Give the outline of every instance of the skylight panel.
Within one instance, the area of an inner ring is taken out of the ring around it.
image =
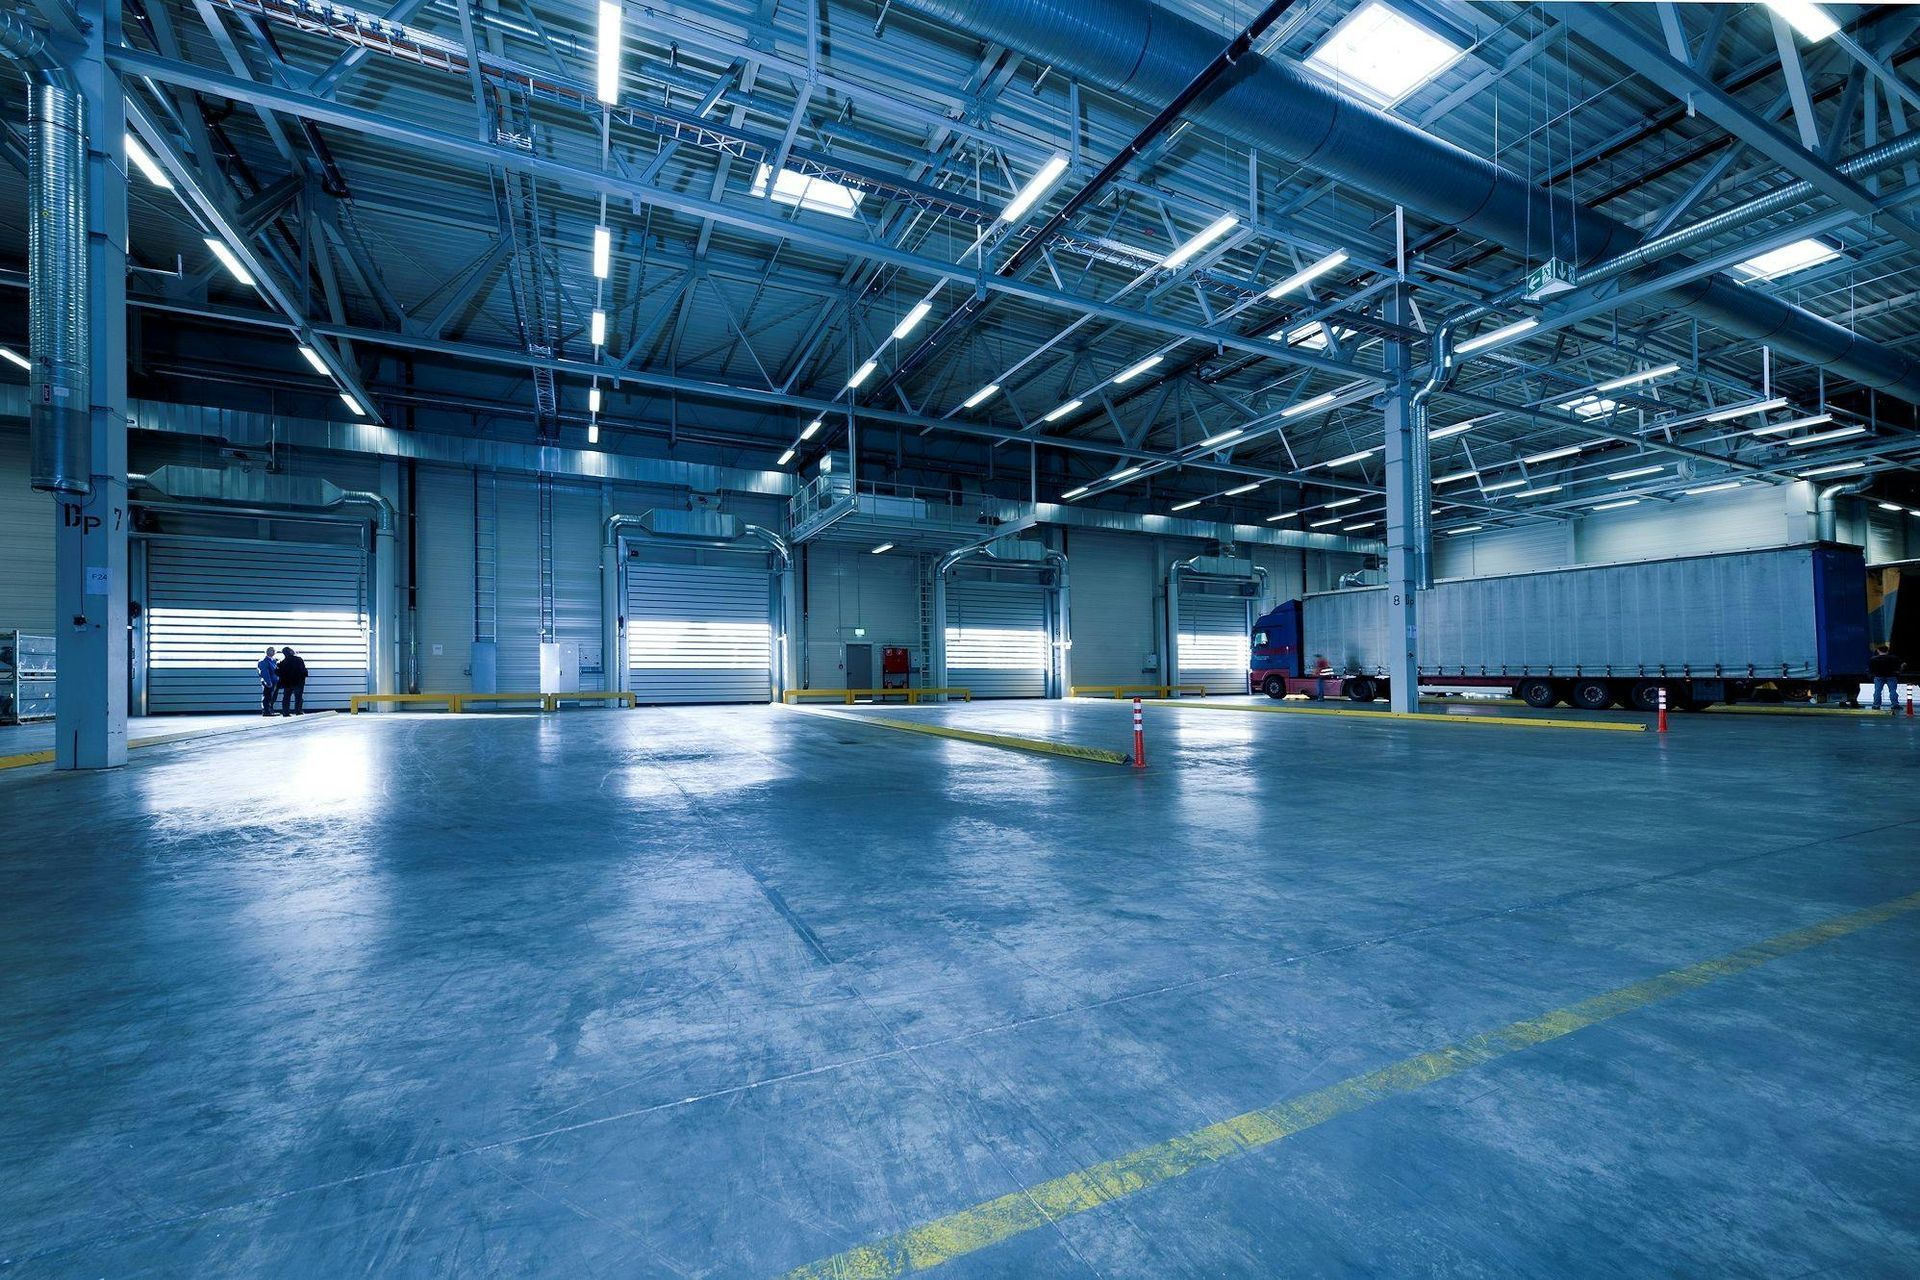
[[[853,217],[866,194],[827,179],[808,176],[783,167],[773,184],[773,200],[777,203],[846,218]],[[771,166],[765,163],[758,165],[751,192],[755,196],[765,196]]]
[[[1735,270],[1750,280],[1771,280],[1816,266],[1840,257],[1839,251],[1816,239],[1803,239],[1755,256],[1737,265]]]
[[[1392,105],[1440,74],[1463,54],[1464,49],[1377,0],[1367,0],[1340,22],[1309,55],[1304,65],[1342,86],[1355,90],[1382,106]]]

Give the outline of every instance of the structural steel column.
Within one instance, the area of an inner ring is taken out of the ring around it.
[[[91,382],[91,493],[57,498],[55,553],[56,655],[56,768],[94,769],[120,766],[126,761],[129,670],[125,277],[127,252],[124,96],[117,78],[105,63],[105,50],[121,43],[120,0],[81,0],[78,9],[90,25],[72,70],[85,106],[89,143],[86,172],[88,203],[89,362]]]
[[[1421,489],[1429,480],[1417,463],[1413,432],[1416,428],[1410,375],[1411,351],[1405,342],[1387,342],[1384,367],[1391,381],[1384,395],[1385,488],[1388,557],[1387,574],[1387,631],[1391,711],[1412,712],[1418,707],[1417,621],[1418,549],[1414,510]],[[1411,317],[1407,286],[1397,285],[1386,298],[1386,320],[1397,325],[1408,325]]]

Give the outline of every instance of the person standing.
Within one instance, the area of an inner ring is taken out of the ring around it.
[[[306,663],[289,647],[283,647],[276,672],[281,693],[281,716],[300,715],[304,713],[303,697],[307,674]]]
[[[255,666],[262,686],[261,703],[261,714],[266,717],[274,714],[273,707],[279,683],[274,650],[270,647],[265,650],[265,655]]]
[[[1891,708],[1896,713],[1899,709],[1899,677],[1904,665],[1902,659],[1892,652],[1888,643],[1875,644],[1875,650],[1869,660],[1868,669],[1873,682],[1873,709],[1880,709],[1883,688],[1887,693]]]
[[[1326,681],[1331,672],[1331,668],[1324,654],[1316,654],[1313,659],[1311,673],[1315,680],[1315,700],[1325,701]]]

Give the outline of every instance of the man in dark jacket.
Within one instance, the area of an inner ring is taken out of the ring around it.
[[[282,657],[277,666],[276,672],[281,693],[281,716],[304,714],[303,696],[307,675],[306,663],[289,647],[282,647]]]
[[[262,688],[261,704],[263,716],[272,716],[274,702],[279,683],[274,650],[269,646],[264,657],[255,665]]]
[[[1881,704],[1882,689],[1886,689],[1893,711],[1899,711],[1899,676],[1904,665],[1900,657],[1892,652],[1889,645],[1883,643],[1875,645],[1875,650],[1869,660],[1868,669],[1873,681],[1873,709],[1878,710]]]

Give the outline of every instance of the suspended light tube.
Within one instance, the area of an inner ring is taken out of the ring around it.
[[[592,253],[592,270],[595,277],[603,280],[609,277],[610,269],[610,230],[605,226],[596,226],[593,232]]]
[[[1526,333],[1538,327],[1539,319],[1529,317],[1476,337],[1458,345],[1455,353],[1463,355],[1495,345]]]
[[[1679,371],[1680,367],[1677,363],[1669,363],[1661,366],[1616,378],[1597,384],[1594,389],[1596,393],[1616,390],[1654,380]]]
[[[1266,292],[1265,297],[1270,300],[1279,298],[1290,292],[1307,284],[1320,276],[1341,266],[1349,260],[1349,255],[1343,250],[1337,250],[1276,283]]]
[[[998,220],[1009,224],[1017,222],[1045,196],[1066,170],[1068,162],[1064,155],[1055,153],[1028,181],[1002,211]]]
[[[619,100],[621,72],[622,6],[615,0],[600,0],[598,8],[597,37],[597,96],[602,103],[613,104]]]
[[[1196,256],[1208,246],[1239,224],[1239,218],[1233,214],[1224,214],[1165,257],[1160,265],[1166,270],[1176,270]]]
[[[923,321],[930,311],[932,302],[923,300],[913,306],[891,332],[891,340],[902,341]]]
[[[239,283],[252,288],[256,283],[254,278],[230,247],[220,237],[205,237],[204,242],[213,254]]]
[[[990,383],[975,392],[962,403],[962,409],[973,409],[1000,391],[1000,385],[996,383]]]
[[[1082,399],[1074,398],[1058,406],[1042,417],[1041,422],[1046,423],[1051,423],[1079,409],[1085,403]]]
[[[1111,380],[1113,385],[1122,385],[1162,362],[1164,355],[1156,354],[1138,362],[1117,374]]]

